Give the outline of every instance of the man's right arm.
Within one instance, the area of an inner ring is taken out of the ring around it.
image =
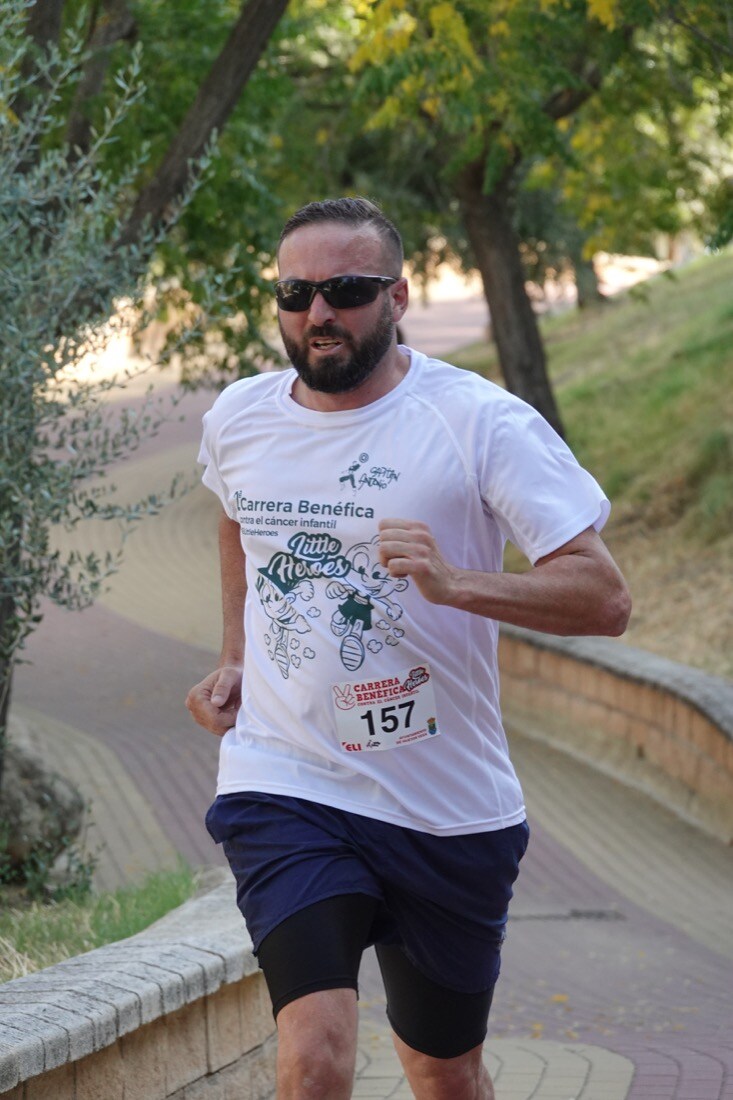
[[[222,595],[223,637],[222,649],[218,668],[190,690],[186,700],[186,705],[195,721],[214,734],[221,736],[235,725],[237,712],[241,703],[241,689],[244,655],[244,606],[247,588],[245,570],[245,557],[241,544],[239,523],[222,513],[219,523],[219,541]]]

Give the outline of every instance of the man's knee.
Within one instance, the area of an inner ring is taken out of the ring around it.
[[[436,1058],[417,1051],[407,1045],[395,1035],[394,1042],[410,1085],[418,1100],[494,1100],[493,1084],[482,1059],[482,1046],[477,1047],[462,1055],[451,1058]]]
[[[350,1097],[354,1078],[357,1030],[356,996],[353,990],[339,989],[315,992],[290,1003],[278,1013],[278,1097],[284,1100],[308,1098],[315,1100],[338,1100]]]

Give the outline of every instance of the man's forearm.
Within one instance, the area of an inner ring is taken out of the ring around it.
[[[220,665],[243,665],[245,640],[244,633],[244,607],[247,588],[245,569],[245,556],[241,545],[239,524],[229,518],[226,514],[222,514],[219,524],[219,538],[222,602],[223,635]]]
[[[599,537],[592,529],[588,529],[536,562],[536,567],[527,573],[513,574],[473,571],[455,567],[444,559],[430,529],[419,520],[385,519],[380,522],[380,559],[393,577],[410,577],[428,601],[507,623],[558,635],[620,635],[626,627],[631,606],[629,593],[621,573]]]
[[[625,630],[629,613],[629,597],[624,581],[611,559],[603,563],[597,558],[585,559],[581,553],[561,556],[525,573],[484,573],[461,570],[455,571],[449,605],[502,622],[557,635],[620,635]]]

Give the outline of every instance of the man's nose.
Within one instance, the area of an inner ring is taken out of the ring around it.
[[[328,304],[320,291],[316,291],[310,306],[308,316],[310,322],[314,325],[322,325],[328,321],[334,321],[336,314],[335,309]]]

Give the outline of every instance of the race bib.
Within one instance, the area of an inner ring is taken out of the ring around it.
[[[344,752],[379,751],[410,745],[439,735],[432,678],[428,664],[419,664],[382,679],[345,682],[332,685],[332,696],[339,741]]]

